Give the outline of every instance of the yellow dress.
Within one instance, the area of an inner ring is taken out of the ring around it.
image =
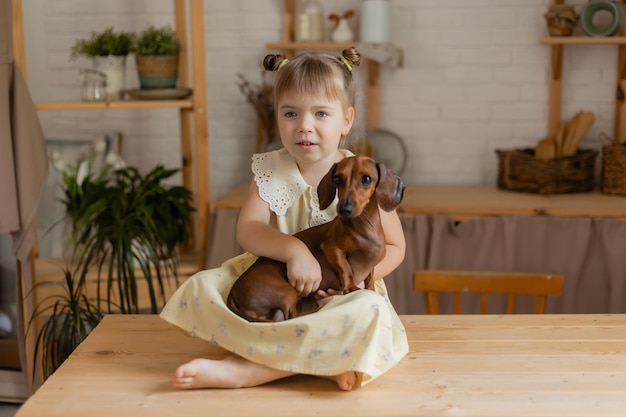
[[[274,368],[298,373],[325,376],[336,375],[349,371],[356,371],[361,386],[373,380],[394,366],[409,351],[404,327],[389,300],[383,280],[377,280],[375,291],[360,290],[346,295],[328,297],[318,302],[323,308],[312,314],[276,323],[250,323],[230,311],[225,303],[232,284],[257,258],[252,254],[245,253],[227,261],[219,268],[198,272],[183,284],[167,303],[161,314],[162,318],[192,335],[206,340],[247,359]],[[253,156],[252,168],[261,196],[270,206],[276,226],[283,232],[292,234],[304,228],[329,221],[336,215],[336,202],[324,211],[320,210],[316,190],[304,182],[293,159],[284,149]]]

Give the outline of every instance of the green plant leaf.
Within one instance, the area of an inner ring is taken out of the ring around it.
[[[107,309],[119,308],[123,313],[138,312],[137,271],[141,271],[146,281],[152,312],[156,312],[165,302],[164,277],[173,274],[177,280],[177,268],[163,262],[163,258],[172,258],[177,263],[176,247],[187,244],[190,238],[189,231],[193,211],[193,193],[181,186],[170,186],[165,182],[180,171],[158,165],[143,176],[135,167],[127,167],[94,175],[89,173],[79,185],[76,170],[64,177],[65,191],[64,200],[72,226],[72,239],[76,245],[76,257],[80,266],[79,272],[84,279],[90,271],[95,271],[98,281],[103,281],[106,294],[101,294],[99,285],[97,298],[106,300]]]
[[[101,312],[93,302],[87,298],[83,292],[84,288],[84,281],[76,276],[73,272],[66,268],[64,272],[63,293],[45,297],[35,309],[29,321],[28,330],[38,318],[44,322],[36,337],[34,353],[34,359],[37,364],[37,358],[41,357],[42,371],[45,379],[58,368],[99,322],[103,316]],[[58,285],[58,283],[42,282],[36,285]]]
[[[174,29],[169,26],[160,27],[158,28],[152,25],[148,25],[139,35],[133,38],[132,50],[136,55],[147,56],[174,56],[179,54],[180,50],[180,43],[177,35]]]
[[[71,49],[71,54],[72,58],[82,55],[89,57],[106,56],[110,55],[119,56],[124,56],[129,54],[131,50],[134,35],[129,32],[116,32],[112,26],[101,32],[92,31],[90,37],[86,39],[81,39],[77,40]]]

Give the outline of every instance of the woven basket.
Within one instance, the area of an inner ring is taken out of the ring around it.
[[[602,149],[602,184],[601,189],[603,193],[622,195],[626,195],[626,146],[614,143],[609,145],[605,145]]]
[[[550,36],[570,36],[576,26],[576,24],[566,20],[558,18],[547,19],[548,31]]]
[[[535,158],[533,149],[502,150],[496,150],[499,162],[498,171],[498,187],[502,189],[540,194],[551,194],[570,193],[591,191],[594,187],[595,159],[599,151],[579,149],[576,155],[551,159],[546,161]]]
[[[172,88],[176,87],[178,75],[178,56],[136,56],[137,70],[141,88]]]

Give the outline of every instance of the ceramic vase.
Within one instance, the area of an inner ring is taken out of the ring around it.
[[[118,56],[108,55],[110,56],[94,57],[94,69],[106,75],[106,83],[107,100],[118,100],[122,98],[123,91],[125,87],[125,78],[126,56]]]
[[[354,34],[348,23],[348,19],[343,18],[339,20],[336,28],[332,31],[331,36],[331,40],[334,42],[350,42],[354,40]]]

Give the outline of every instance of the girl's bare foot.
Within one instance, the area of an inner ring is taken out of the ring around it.
[[[173,385],[178,388],[183,389],[212,388],[239,388],[256,386],[293,375],[294,373],[275,369],[252,362],[235,355],[231,355],[219,360],[207,359],[195,359],[180,366],[176,370],[173,377]],[[348,391],[354,387],[356,376],[354,372],[347,372],[328,378],[335,381],[341,390]]]
[[[178,367],[174,374],[173,381],[174,386],[183,389],[206,388],[233,388],[250,387],[260,385],[272,381],[293,375],[293,373],[285,371],[273,369],[247,360],[235,355],[231,355],[221,360],[205,359],[195,359]]]
[[[336,382],[341,390],[348,391],[352,390],[355,384],[356,380],[356,376],[355,372],[349,371],[336,376],[332,377]]]

